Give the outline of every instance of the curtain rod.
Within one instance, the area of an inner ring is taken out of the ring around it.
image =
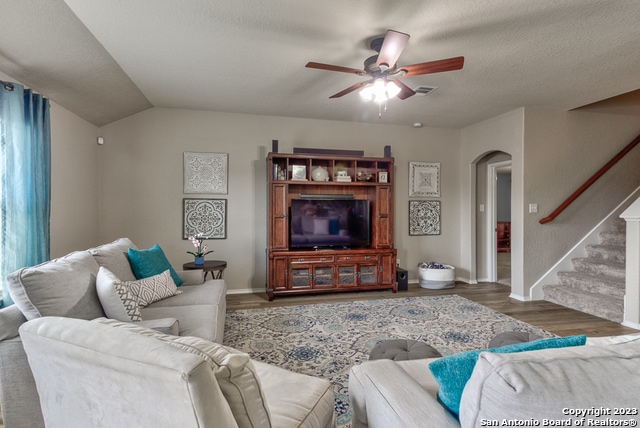
[[[14,84],[10,82],[6,82],[2,80],[0,80],[0,84],[2,84],[6,90],[11,91],[13,91],[15,88]]]

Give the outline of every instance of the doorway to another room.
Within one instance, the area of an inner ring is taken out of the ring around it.
[[[477,205],[475,211],[476,219],[475,223],[476,243],[476,277],[478,282],[492,282],[512,286],[512,277],[511,273],[513,238],[511,223],[512,179],[512,158],[510,154],[502,151],[492,151],[486,153],[475,162],[475,173],[476,181],[475,192]]]
[[[490,254],[487,258],[490,280],[505,285],[511,285],[511,160],[488,164],[488,182],[491,187],[488,191],[488,213],[487,217],[489,221],[488,230],[493,230],[490,241],[489,248]]]

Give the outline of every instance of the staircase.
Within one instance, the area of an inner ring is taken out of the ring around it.
[[[619,323],[623,322],[624,312],[625,278],[626,226],[625,220],[615,220],[612,231],[599,233],[600,244],[586,246],[588,258],[576,258],[572,260],[574,270],[569,272],[559,272],[557,276],[560,284],[543,286],[544,300]]]

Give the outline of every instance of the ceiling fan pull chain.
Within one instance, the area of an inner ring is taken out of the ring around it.
[[[381,119],[383,112],[386,113],[387,111],[387,102],[386,100],[382,103],[378,103],[379,109],[379,119]]]

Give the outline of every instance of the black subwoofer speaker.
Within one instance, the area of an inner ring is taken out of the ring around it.
[[[396,268],[396,272],[397,290],[400,291],[407,291],[408,289],[408,274],[407,270],[400,268]]]

